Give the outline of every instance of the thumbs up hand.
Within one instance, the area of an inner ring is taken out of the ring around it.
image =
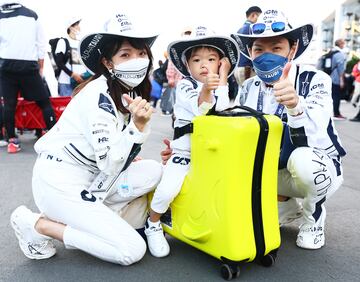
[[[277,83],[275,83],[273,88],[274,90],[274,95],[278,103],[282,104],[288,108],[288,109],[295,108],[299,102],[299,98],[294,87],[294,86],[288,77],[291,66],[291,62],[288,62],[284,67],[282,75]]]
[[[166,139],[163,139],[163,142],[166,146],[167,147],[163,150],[162,150],[160,154],[162,159],[162,163],[165,165],[170,158],[172,154],[172,150],[170,146],[170,140]]]
[[[203,90],[204,88],[205,92],[210,93],[212,89],[213,90],[216,90],[218,87],[220,82],[220,78],[218,74],[214,73],[209,69],[211,68],[205,68],[207,71],[207,75],[205,79],[204,85],[203,86]]]
[[[203,102],[211,103],[213,100],[213,96],[212,91],[217,89],[220,83],[220,78],[218,74],[212,72],[209,68],[204,66],[202,69],[202,72],[207,75],[204,79],[203,85],[198,99],[198,103],[199,107]]]

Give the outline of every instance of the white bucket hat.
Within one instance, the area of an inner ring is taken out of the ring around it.
[[[13,0],[0,0],[0,6],[8,4],[22,4],[23,1],[17,0],[11,1]]]
[[[72,16],[68,18],[66,22],[66,29],[70,28],[71,26],[77,22],[81,21],[83,19],[79,16]]]
[[[168,52],[170,59],[178,70],[183,76],[188,76],[190,75],[187,68],[186,56],[186,52],[191,49],[198,46],[207,46],[212,47],[218,50],[225,56],[229,59],[231,64],[231,68],[229,73],[229,77],[234,70],[238,62],[239,58],[239,51],[238,47],[236,43],[232,38],[224,36],[218,36],[213,32],[203,26],[197,26],[193,31],[191,35],[184,37],[180,40],[175,41],[169,44],[168,48]]]
[[[251,60],[248,48],[249,49],[255,39],[260,38],[268,37],[283,36],[289,38],[298,42],[297,51],[294,56],[294,59],[297,59],[306,49],[309,45],[312,39],[314,29],[312,24],[306,24],[297,28],[293,28],[289,23],[284,13],[278,10],[272,9],[268,9],[263,12],[259,17],[257,23],[251,24],[250,27],[250,34],[240,34],[236,33],[231,35],[236,41],[239,44],[240,52]]]
[[[5,12],[3,13],[8,13],[23,6],[22,1],[17,0],[13,1],[9,0],[0,0],[0,11]]]
[[[150,48],[159,34],[148,34],[140,30],[136,29],[128,18],[125,14],[119,13],[115,14],[104,24],[103,31],[97,33],[93,33],[86,36],[81,40],[79,47],[79,51],[81,60],[83,64],[87,67],[90,72],[95,73],[96,69],[101,53],[102,48],[106,42],[110,39],[115,37],[128,38],[143,39]]]

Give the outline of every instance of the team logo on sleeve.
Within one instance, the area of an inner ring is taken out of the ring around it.
[[[304,71],[306,72],[302,72],[299,76],[299,84],[300,88],[299,91],[299,95],[304,97],[305,99],[309,93],[309,87],[311,83],[313,78],[316,73],[312,71]]]
[[[116,118],[116,115],[113,107],[110,101],[105,95],[101,93],[99,99],[98,106],[105,111],[115,116]]]

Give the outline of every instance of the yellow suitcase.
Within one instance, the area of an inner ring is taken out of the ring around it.
[[[168,211],[162,218],[163,227],[166,233],[215,257],[222,261],[221,274],[227,280],[240,275],[239,263],[258,260],[265,266],[270,266],[275,262],[276,252],[280,245],[280,236],[277,203],[277,184],[278,166],[282,129],[282,122],[278,117],[271,115],[263,115],[251,110],[253,112],[223,112],[225,116],[200,116],[195,118],[193,122],[193,132],[191,136],[191,166],[180,193],[172,203]]]

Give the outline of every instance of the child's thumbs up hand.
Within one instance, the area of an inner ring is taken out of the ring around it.
[[[203,89],[207,92],[211,92],[211,90],[215,90],[217,89],[219,85],[220,79],[218,74],[214,73],[208,68],[205,67],[202,69],[206,70],[207,73],[203,87]]]

